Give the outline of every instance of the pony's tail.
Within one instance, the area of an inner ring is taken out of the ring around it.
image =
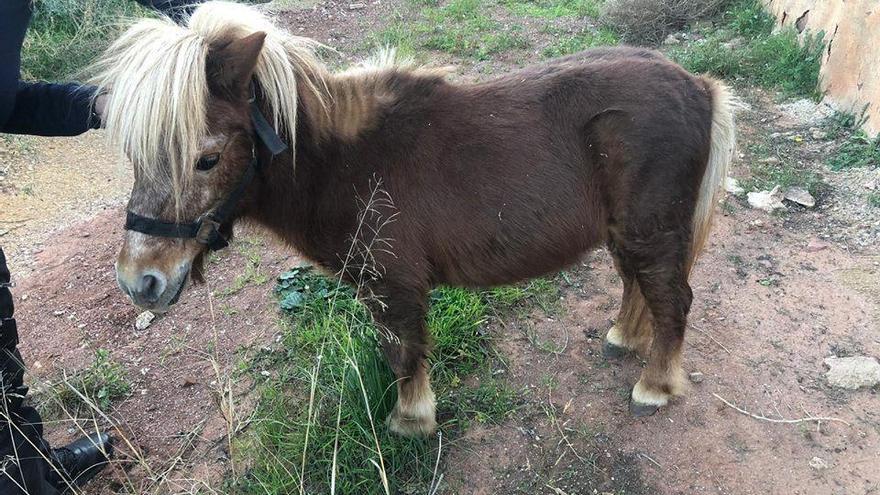
[[[730,89],[721,82],[704,76],[702,79],[710,95],[712,103],[711,143],[709,157],[702,181],[693,219],[693,232],[691,252],[687,266],[689,271],[706,242],[710,229],[715,205],[720,197],[726,177],[736,149],[736,137],[734,117],[735,110],[740,104]]]

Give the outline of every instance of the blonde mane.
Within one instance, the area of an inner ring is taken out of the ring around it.
[[[244,37],[260,30],[267,34],[255,71],[255,79],[272,113],[271,117],[276,128],[284,130],[291,150],[295,149],[295,135],[299,86],[312,95],[310,99],[325,112],[328,104],[324,68],[314,54],[319,42],[292,35],[275,26],[269,19],[256,9],[235,3],[216,1],[201,4],[183,26],[167,18],[139,20],[111,45],[94,67],[96,75],[91,82],[108,95],[103,117],[111,142],[130,158],[137,172],[152,180],[171,183],[175,198],[179,199],[192,178],[201,143],[207,132],[206,116],[209,93],[205,60],[211,44]]]

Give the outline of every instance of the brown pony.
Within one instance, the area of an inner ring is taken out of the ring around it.
[[[118,283],[138,306],[165,312],[179,297],[190,275],[199,277],[206,246],[230,236],[233,223],[245,219],[265,227],[312,260],[357,285],[378,326],[388,332],[382,347],[398,379],[398,402],[389,420],[391,430],[405,435],[426,434],[435,430],[435,403],[426,362],[431,342],[425,326],[427,292],[439,284],[473,287],[509,284],[561,270],[598,245],[607,244],[625,286],[621,311],[606,338],[606,352],[614,356],[630,350],[646,353],[649,362],[632,392],[631,411],[648,415],[682,392],[681,350],[692,294],[687,277],[709,230],[713,206],[734,150],[732,96],[720,82],[691,75],[656,52],[632,48],[600,48],[540,64],[479,84],[457,84],[445,80],[442,73],[397,62],[391,53],[353,70],[331,74],[313,55],[314,42],[282,32],[252,7],[212,1],[199,7],[184,28],[162,20],[144,20],[132,27],[103,57],[97,82],[109,92],[105,120],[109,134],[135,164],[135,183],[129,206],[129,228],[117,263]],[[272,158],[251,109],[250,98],[291,148]],[[139,221],[161,223],[163,232],[137,227]]]

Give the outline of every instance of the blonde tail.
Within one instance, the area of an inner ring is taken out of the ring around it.
[[[708,162],[701,185],[693,220],[693,232],[691,254],[688,265],[688,269],[692,266],[706,242],[710,229],[714,209],[723,189],[723,183],[727,176],[736,148],[736,137],[734,117],[735,110],[740,104],[730,89],[721,82],[707,77],[702,77],[712,98],[711,146]]]

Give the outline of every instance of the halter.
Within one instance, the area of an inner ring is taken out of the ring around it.
[[[233,190],[219,206],[206,213],[192,223],[177,223],[164,221],[139,215],[129,210],[126,218],[125,229],[152,236],[171,238],[194,239],[214,252],[228,246],[228,239],[221,234],[220,229],[230,218],[235,207],[256,175],[262,168],[255,143],[252,147],[252,156],[249,166]],[[271,156],[270,160],[287,149],[287,146],[268,122],[256,102],[255,88],[252,83],[249,101],[251,118],[256,136],[270,152]]]

